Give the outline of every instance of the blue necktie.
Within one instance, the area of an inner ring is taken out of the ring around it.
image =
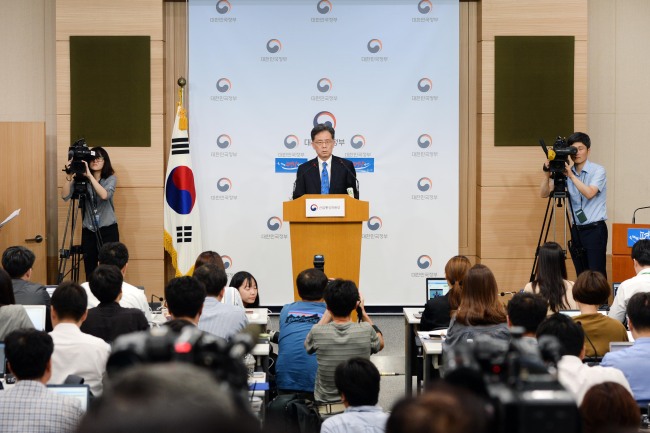
[[[327,170],[327,163],[323,161],[323,168],[321,174],[321,194],[329,194],[329,178]]]

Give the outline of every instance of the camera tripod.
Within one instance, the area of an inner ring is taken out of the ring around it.
[[[87,213],[88,207],[88,203],[92,208],[92,202],[88,201],[87,182],[82,175],[75,175],[74,188],[68,209],[61,248],[59,251],[59,256],[60,260],[58,270],[57,284],[60,284],[66,276],[70,275],[71,280],[78,283],[80,267],[83,257],[83,249],[81,245],[75,245],[75,233],[80,214],[83,220],[84,215],[88,217],[93,225],[98,247],[103,245],[97,222],[93,214]],[[70,270],[66,272],[67,260],[71,260]],[[69,242],[66,241],[69,234]]]
[[[529,282],[533,282],[535,277],[537,262],[541,245],[547,241],[551,226],[553,226],[553,238],[554,242],[557,232],[556,208],[564,208],[563,235],[562,243],[558,242],[561,246],[566,260],[567,254],[567,249],[571,251],[572,257],[584,261],[584,253],[578,235],[572,230],[574,212],[566,182],[566,175],[557,172],[552,174],[554,182],[554,188],[549,195],[544,218],[540,232],[534,258]],[[567,237],[567,227],[569,230],[569,237]]]

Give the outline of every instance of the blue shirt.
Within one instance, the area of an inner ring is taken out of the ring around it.
[[[640,404],[647,404],[650,400],[650,375],[648,375],[648,360],[650,357],[650,337],[638,338],[631,347],[614,352],[608,352],[604,357],[600,365],[603,366],[614,367],[622,371],[629,383],[636,401]]]
[[[307,354],[304,345],[305,338],[314,325],[319,322],[326,308],[325,302],[298,301],[284,306],[281,311],[279,323],[280,328],[279,349],[276,367],[276,378],[278,389],[300,391],[313,392],[316,374],[318,366],[316,356]]]
[[[321,433],[384,433],[386,424],[389,414],[383,412],[382,408],[378,406],[351,406],[346,409],[344,413],[330,417],[323,422],[321,429]]]
[[[606,206],[606,172],[604,167],[587,160],[579,175],[575,170],[575,166],[571,167],[572,172],[587,186],[597,186],[598,192],[592,199],[588,199],[580,193],[570,178],[567,178],[567,188],[570,195],[574,213],[582,209],[587,219],[581,223],[576,217],[575,220],[578,225],[588,224],[606,220],[607,219]]]

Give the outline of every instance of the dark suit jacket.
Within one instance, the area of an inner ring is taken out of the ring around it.
[[[419,329],[422,331],[429,331],[435,329],[449,327],[450,321],[450,306],[447,293],[447,295],[428,300],[422,315]]]
[[[12,279],[12,285],[16,303],[22,305],[46,305],[46,331],[48,332],[52,331],[51,315],[50,308],[50,297],[44,285],[19,279]]]
[[[81,324],[81,331],[99,338],[101,338],[110,344],[121,335],[149,329],[148,321],[141,310],[134,308],[126,308],[122,307],[116,302],[101,303],[95,308],[88,309],[87,319]]]
[[[347,194],[347,188],[353,188],[355,198],[359,199],[359,193],[356,186],[356,172],[351,161],[332,155],[329,194]],[[293,199],[295,199],[305,194],[321,194],[321,168],[317,157],[311,160],[299,166],[297,173]]]

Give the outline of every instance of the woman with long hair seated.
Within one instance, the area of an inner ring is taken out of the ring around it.
[[[471,268],[471,263],[467,257],[458,255],[451,258],[447,263],[445,267],[445,277],[449,286],[449,291],[445,295],[428,300],[422,315],[419,329],[422,331],[427,331],[439,328],[448,328],[450,321],[450,313],[457,311],[460,301],[461,283],[467,272]]]
[[[628,341],[628,334],[623,324],[617,320],[599,313],[598,308],[602,305],[607,303],[611,289],[606,279],[600,272],[585,270],[578,277],[573,288],[573,294],[581,314],[572,318],[583,327],[585,335],[585,356],[599,358],[609,351],[609,342]]]
[[[491,270],[484,265],[478,264],[470,268],[462,282],[462,290],[460,303],[456,315],[451,319],[451,323],[447,333],[445,344],[449,345],[475,338],[478,335],[487,335],[497,339],[510,340],[510,334],[507,324],[505,308],[498,298],[498,288],[496,280]]]
[[[257,282],[253,275],[245,271],[240,271],[233,276],[230,282],[230,286],[235,288],[238,290],[245,308],[259,308],[260,304],[258,288]]]
[[[560,245],[555,242],[547,242],[539,248],[537,265],[534,280],[524,287],[525,292],[539,293],[543,298],[547,300],[549,307],[548,315],[564,310],[577,310],[578,308],[573,297],[572,291],[574,283],[567,280],[567,273],[565,253]]]

